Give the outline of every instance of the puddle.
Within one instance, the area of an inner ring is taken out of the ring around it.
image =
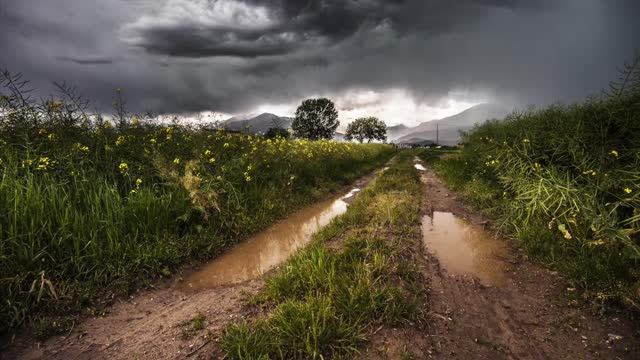
[[[342,199],[347,199],[352,197],[358,192],[362,190],[358,188],[354,188],[348,193],[344,196],[343,195]]]
[[[505,262],[498,260],[507,255],[507,250],[503,242],[496,239],[486,232],[481,225],[475,225],[457,217],[451,213],[441,212],[434,212],[433,218],[427,215],[423,217],[422,226],[424,244],[439,260],[441,265],[451,274],[470,275],[479,278],[482,284],[492,286],[502,286],[506,279],[504,272]]]
[[[301,247],[308,243],[315,232],[327,224],[334,218],[346,212],[348,204],[345,200],[354,196],[361,189],[355,188],[343,196],[310,206],[293,214],[264,231],[235,246],[217,258],[208,263],[202,268],[185,279],[184,291],[194,291],[226,284],[232,284],[256,278],[288,259]]]
[[[417,170],[422,171],[426,171],[426,168],[421,164],[414,164],[414,166]]]

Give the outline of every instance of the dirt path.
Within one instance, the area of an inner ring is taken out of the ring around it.
[[[201,289],[196,292],[184,290],[184,279],[194,272],[194,269],[190,269],[156,289],[141,291],[127,299],[122,299],[109,308],[104,316],[85,318],[66,336],[55,336],[40,344],[28,336],[19,337],[7,350],[0,354],[0,359],[185,359],[211,359],[222,358],[223,354],[216,345],[222,330],[229,323],[254,315],[255,309],[246,305],[245,299],[257,293],[263,288],[269,273],[259,278],[234,284]],[[377,174],[379,170],[358,180],[346,188],[364,188]],[[204,316],[201,326],[194,330],[194,320],[200,313]],[[347,203],[352,202],[358,193],[352,191],[350,196],[340,199]]]
[[[447,274],[429,248],[425,253],[426,261],[422,272],[431,285],[430,317],[427,330],[419,334],[424,343],[412,347],[425,358],[492,359],[640,359],[640,340],[633,323],[625,319],[623,314],[613,314],[597,318],[585,310],[567,306],[567,285],[557,274],[531,262],[511,245],[507,244],[507,255],[498,260],[504,263],[506,281],[501,287],[485,286],[473,277]],[[425,187],[427,212],[450,212],[473,223],[485,223],[488,219],[468,208],[450,191],[444,186],[430,168],[420,173]]]

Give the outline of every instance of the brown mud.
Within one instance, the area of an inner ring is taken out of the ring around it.
[[[462,255],[463,248],[469,250],[469,239],[446,244],[444,240],[432,239],[443,234],[424,234],[426,245],[420,245],[424,261],[419,261],[425,280],[430,282],[430,300],[424,328],[410,323],[393,328],[379,328],[370,344],[360,356],[365,359],[390,359],[405,358],[428,359],[640,359],[640,339],[636,323],[629,320],[624,313],[611,310],[604,316],[596,316],[588,309],[568,305],[567,284],[557,273],[532,262],[510,242],[499,240],[503,245],[482,245],[474,256]],[[482,214],[467,207],[453,192],[449,191],[428,167],[420,173],[425,195],[423,210],[427,223],[436,214],[450,214],[441,225],[446,229],[450,221],[458,222],[454,227],[471,227],[478,232],[490,222]],[[455,259],[453,245],[462,246],[458,254],[462,259]],[[495,281],[495,274],[499,274],[499,281]],[[451,266],[452,262],[462,266]]]
[[[261,233],[230,249],[226,253],[197,269],[185,270],[178,276],[155,289],[141,291],[125,299],[121,299],[108,309],[104,316],[84,318],[65,336],[54,336],[41,343],[27,335],[18,336],[8,347],[0,352],[0,359],[215,359],[224,357],[217,345],[222,331],[227,325],[240,319],[254,316],[257,308],[247,305],[247,300],[262,289],[271,270],[284,261],[308,241],[315,231],[346,210],[347,205],[352,202],[360,190],[375,178],[377,171],[356,181],[341,195],[300,210]],[[201,313],[202,325],[194,328],[195,320]],[[217,270],[223,276],[213,276]]]

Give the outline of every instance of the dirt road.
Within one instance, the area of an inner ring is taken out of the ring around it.
[[[639,359],[640,341],[634,325],[620,313],[597,317],[586,310],[567,306],[566,282],[555,273],[528,260],[525,255],[507,242],[499,258],[490,260],[499,263],[502,279],[499,286],[489,286],[473,275],[455,274],[447,270],[433,250],[425,246],[421,239],[416,239],[415,258],[430,289],[430,300],[422,326],[410,323],[394,328],[377,328],[372,341],[359,356],[364,359],[394,359],[412,355],[416,358],[457,359]],[[3,358],[42,359],[174,359],[183,358],[206,359],[223,357],[216,345],[221,329],[232,321],[252,316],[251,307],[244,305],[243,299],[260,291],[264,284],[264,277],[232,285],[219,286],[194,292],[182,291],[182,279],[178,277],[160,289],[145,291],[115,304],[106,316],[85,319],[66,336],[56,336],[41,344],[20,338]],[[435,212],[450,213],[472,224],[486,224],[488,219],[470,209],[440,182],[430,168],[421,170],[425,196],[423,210],[425,217],[433,219]],[[203,314],[203,324],[194,330],[197,314]],[[362,188],[371,177],[355,185]]]
[[[427,248],[423,253],[422,270],[425,280],[430,282],[430,303],[426,329],[405,326],[394,329],[381,329],[370,346],[365,351],[363,358],[398,358],[412,354],[415,358],[456,359],[640,359],[640,339],[634,325],[621,314],[612,313],[606,316],[596,317],[586,310],[568,306],[566,282],[555,273],[531,262],[513,246],[506,242],[505,249],[500,258],[491,260],[500,262],[504,273],[504,280],[500,286],[487,286],[474,276],[451,274],[444,268],[432,249]],[[433,216],[434,212],[450,213],[473,224],[487,224],[488,219],[465,206],[461,200],[444,186],[431,169],[427,168],[420,173],[425,189],[424,216]]]

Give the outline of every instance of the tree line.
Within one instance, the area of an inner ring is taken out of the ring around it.
[[[303,138],[311,140],[330,139],[334,137],[336,130],[340,123],[338,119],[338,113],[333,102],[326,98],[318,98],[314,99],[305,99],[297,109],[292,124],[293,135],[298,138]],[[365,141],[370,142],[375,140],[386,141],[386,136],[387,128],[385,123],[376,117],[363,117],[355,120],[346,127],[345,140],[349,141],[356,140],[361,143]]]

